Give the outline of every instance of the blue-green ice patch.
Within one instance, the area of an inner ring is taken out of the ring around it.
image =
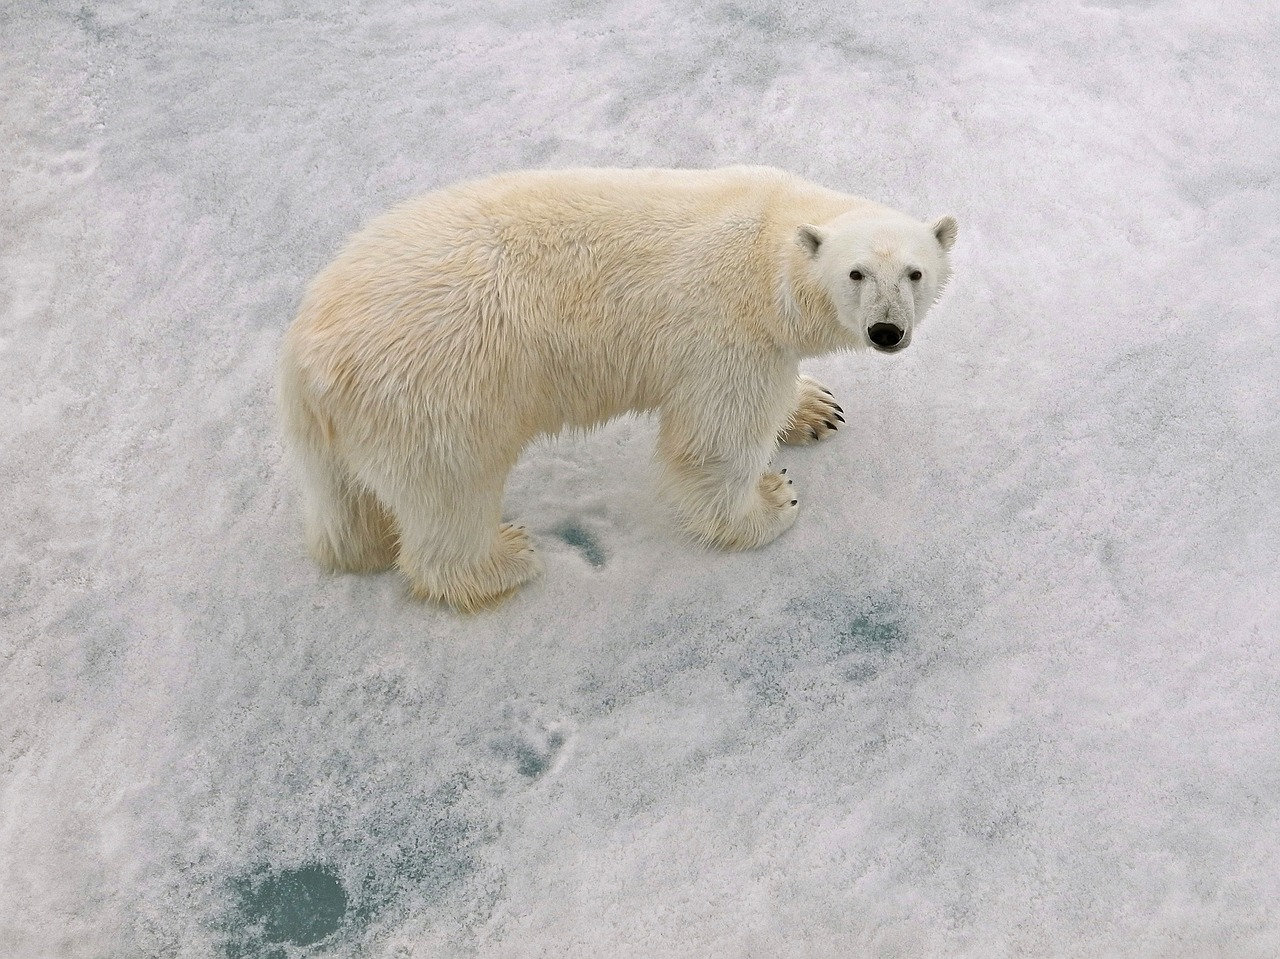
[[[557,528],[553,531],[562,541],[578,550],[585,559],[593,566],[599,568],[605,565],[606,558],[604,552],[595,536],[578,523],[568,521]]]
[[[887,654],[899,647],[903,639],[902,629],[896,618],[886,617],[882,608],[874,607],[868,611],[855,614],[837,634],[838,649],[841,653],[868,652]]]
[[[348,898],[346,891],[334,873],[322,866],[310,865],[277,872],[259,871],[233,881],[236,933],[225,949],[229,958],[235,959],[286,954],[279,947],[284,945],[305,946],[317,943],[336,932],[342,925],[347,914]]]

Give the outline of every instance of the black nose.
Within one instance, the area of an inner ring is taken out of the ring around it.
[[[903,340],[904,330],[890,323],[875,323],[867,330],[871,341],[877,347],[883,349],[890,349],[896,346]]]

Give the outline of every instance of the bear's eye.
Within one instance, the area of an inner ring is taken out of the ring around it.
[[[864,279],[864,275],[862,271],[854,269],[850,274],[850,277],[853,281],[858,282],[862,281]]]
[[[909,277],[913,282],[917,282],[921,280],[923,275],[921,271],[917,270],[913,270],[909,275]]]

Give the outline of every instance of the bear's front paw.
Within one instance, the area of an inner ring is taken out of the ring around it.
[[[786,476],[786,468],[779,473],[769,473],[762,476],[759,483],[759,490],[763,499],[772,510],[778,513],[793,511],[798,505],[798,501],[795,496],[792,480]]]
[[[796,406],[787,425],[779,434],[780,442],[790,445],[810,445],[834,433],[844,421],[842,408],[836,403],[833,396],[821,383],[807,376],[799,376],[797,383],[797,393]]]
[[[711,517],[688,524],[689,531],[710,545],[729,550],[747,550],[765,545],[783,533],[794,523],[798,513],[798,502],[790,479],[781,473],[767,473],[759,478],[753,504],[745,514],[729,517]]]

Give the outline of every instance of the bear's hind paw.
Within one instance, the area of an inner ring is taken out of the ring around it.
[[[461,612],[472,613],[495,606],[510,596],[522,585],[539,574],[542,568],[531,539],[525,529],[511,524],[503,524],[499,530],[494,549],[486,560],[468,567],[438,570],[432,575],[422,578],[412,577],[412,591],[415,597],[448,605]]]

